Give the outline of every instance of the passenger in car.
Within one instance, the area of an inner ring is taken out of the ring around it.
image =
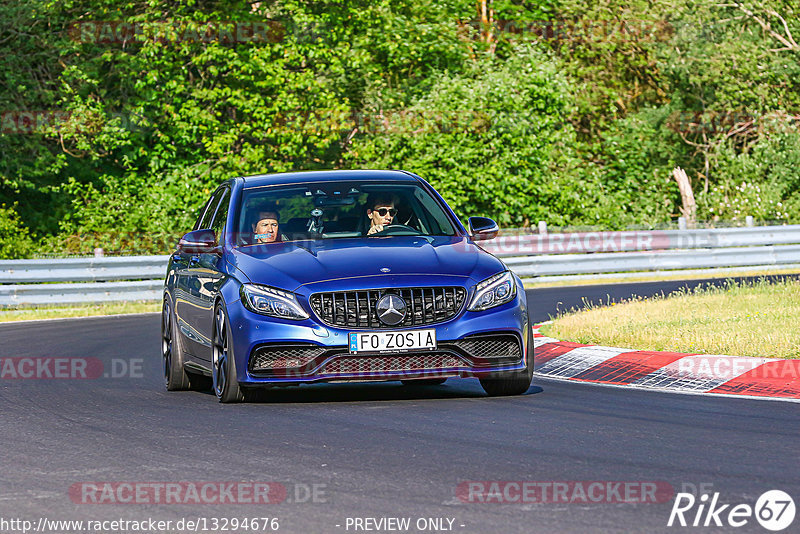
[[[279,214],[275,211],[270,210],[259,212],[256,219],[252,226],[253,234],[253,240],[254,244],[260,244],[277,242],[282,241],[279,228],[280,224],[279,219]]]

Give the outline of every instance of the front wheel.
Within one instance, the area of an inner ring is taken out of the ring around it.
[[[520,395],[526,392],[529,388],[531,384],[533,375],[533,358],[534,354],[532,330],[529,325],[528,332],[528,348],[526,356],[526,367],[524,370],[511,373],[495,378],[481,378],[480,383],[485,392],[490,396],[503,396]]]
[[[220,403],[235,403],[247,400],[245,393],[239,385],[236,372],[235,360],[231,348],[231,331],[226,313],[221,303],[216,306],[214,317],[214,324],[212,346],[212,387]]]

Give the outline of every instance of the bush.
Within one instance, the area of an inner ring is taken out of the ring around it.
[[[707,193],[698,194],[698,217],[711,220],[744,220],[748,215],[759,221],[777,221],[795,223],[800,222],[800,176],[797,171],[800,166],[800,133],[789,131],[778,131],[763,134],[758,142],[748,149],[740,150],[730,142],[720,144],[713,154],[714,184]]]
[[[155,179],[143,183],[134,176],[118,178],[103,175],[99,178],[100,185],[84,184],[71,180],[59,189],[73,199],[73,211],[61,221],[59,234],[46,240],[49,250],[73,254],[91,254],[96,247],[103,248],[107,253],[140,254],[164,254],[170,252],[179,237],[190,229],[197,217],[194,209],[200,207],[210,194],[210,190],[188,180]]]
[[[15,210],[16,206],[7,207],[3,203],[0,207],[0,259],[17,259],[26,258],[31,256],[34,248],[33,240],[30,235],[28,229],[24,226]]]
[[[460,75],[440,74],[428,93],[404,110],[393,113],[367,133],[355,138],[345,159],[356,166],[379,168],[403,168],[420,174],[441,192],[459,216],[482,215],[494,217],[502,226],[517,226],[543,219],[557,224],[573,217],[583,201],[580,184],[572,177],[559,173],[569,158],[574,135],[567,119],[571,99],[566,80],[560,73],[558,63],[546,54],[532,47],[522,47],[505,63],[489,56],[478,60],[469,72]]]
[[[677,211],[680,200],[679,190],[670,173],[676,165],[687,166],[688,156],[680,151],[683,147],[678,136],[668,127],[669,108],[658,108],[646,108],[634,114],[612,121],[600,140],[591,148],[594,154],[592,166],[596,166],[597,180],[603,187],[603,197],[610,207],[598,213],[598,223],[608,228],[621,228],[627,225],[650,225],[668,220]]]

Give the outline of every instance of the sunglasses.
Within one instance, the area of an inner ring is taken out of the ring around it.
[[[386,216],[388,212],[388,214],[393,217],[397,214],[398,210],[394,208],[388,209],[390,208],[379,208],[381,209],[372,210],[376,212],[382,217]]]

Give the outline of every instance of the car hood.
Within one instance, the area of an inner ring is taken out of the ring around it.
[[[392,237],[350,238],[278,243],[234,248],[228,258],[229,262],[243,273],[252,282],[295,291],[302,285],[346,278],[380,276],[390,276],[396,280],[396,275],[445,275],[469,278],[476,283],[506,268],[500,260],[481,249],[465,237],[390,236]]]

